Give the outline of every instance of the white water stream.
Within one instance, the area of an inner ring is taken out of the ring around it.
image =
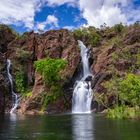
[[[83,69],[83,75],[80,81],[76,81],[75,86],[73,93],[72,106],[72,113],[90,113],[91,111],[92,94],[91,83],[91,81],[85,79],[92,75],[89,68],[89,49],[87,48],[86,47],[83,43],[84,42],[78,41],[79,46],[81,50],[81,54]]]
[[[7,61],[7,72],[10,83],[12,96],[13,100],[13,106],[11,110],[10,109],[10,114],[15,113],[17,106],[18,108],[18,103],[19,101],[18,96],[13,90],[13,83],[12,76],[10,72],[11,62],[8,58]]]

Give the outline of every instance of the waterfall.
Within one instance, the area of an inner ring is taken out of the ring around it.
[[[10,109],[10,114],[14,113],[15,112],[17,107],[18,107],[18,99],[19,101],[18,96],[13,90],[13,82],[12,78],[13,80],[11,73],[10,72],[11,62],[8,58],[7,60],[7,72],[10,83],[12,96],[13,100],[13,106],[11,110]]]
[[[75,84],[74,91],[73,91],[72,108],[72,113],[89,113],[92,111],[90,110],[92,99],[92,94],[91,83],[91,79],[92,75],[89,68],[89,50],[90,49],[86,48],[87,47],[83,44],[84,43],[78,40],[78,43],[81,50],[81,54],[83,70],[83,75],[80,81],[76,81]]]

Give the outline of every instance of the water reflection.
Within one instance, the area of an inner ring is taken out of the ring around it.
[[[10,116],[10,121],[15,122],[17,119],[17,114],[13,113],[11,113]]]
[[[92,114],[83,114],[85,115],[79,114],[80,115],[76,114],[78,115],[73,115],[72,118],[72,124],[73,136],[73,140],[94,140],[94,122]]]
[[[45,116],[18,116],[20,115],[14,116],[16,115],[10,116],[0,116],[0,140],[140,140],[140,121],[132,120],[113,120],[105,118],[102,116],[96,116],[92,114],[83,114],[85,115],[79,114],[75,114],[73,115],[67,115]]]

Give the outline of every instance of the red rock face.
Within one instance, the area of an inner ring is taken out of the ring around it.
[[[117,44],[112,44],[108,46],[104,46],[104,43],[109,40],[106,40],[101,43],[101,46],[94,50],[93,48],[93,56],[96,56],[95,61],[91,68],[96,73],[106,73],[107,71],[108,66],[113,65],[111,64],[115,65],[116,69],[121,72],[125,72],[126,69],[127,71],[130,66],[135,62],[132,62],[137,60],[130,60],[132,59],[127,60],[121,59],[121,55],[118,61],[114,62],[112,55],[113,53],[118,55],[124,53],[127,55],[124,51],[125,50],[127,50],[130,55],[130,56],[134,54],[138,54],[138,50],[140,47],[140,27],[138,26],[131,26],[126,29],[128,30],[127,32],[121,39],[122,46],[116,45]]]
[[[93,81],[92,85],[95,91],[99,93],[107,93],[107,89],[101,84],[103,83],[110,80],[115,74],[119,77],[123,77],[122,78],[126,75],[125,74],[130,72],[135,74],[140,75],[139,71],[139,67],[137,63],[137,58],[136,56],[140,55],[140,39],[139,41],[140,35],[140,27],[136,27],[132,26],[134,27],[129,27],[127,32],[121,39],[121,43],[116,45],[115,42],[113,45],[113,43],[107,46],[106,46],[105,42],[102,42],[102,45],[96,49],[93,49],[93,58],[94,62],[91,68],[95,75],[94,81]],[[108,100],[110,104],[115,100],[114,98],[112,99],[108,99]]]
[[[20,106],[19,112],[23,113],[28,112],[31,114],[38,112],[36,111],[41,109],[41,99],[40,97],[44,91],[47,92],[49,88],[43,84],[42,78],[39,74],[35,72],[34,65],[34,61],[48,57],[53,58],[61,58],[66,60],[68,64],[66,68],[60,73],[69,81],[73,76],[79,63],[80,59],[80,52],[77,46],[77,42],[74,37],[72,33],[67,30],[61,29],[63,30],[56,30],[48,31],[42,34],[39,34],[31,32],[26,33],[21,37],[17,37],[15,40],[15,36],[10,31],[6,29],[6,30],[0,33],[0,39],[3,38],[3,40],[0,44],[0,104],[0,113],[3,108],[4,102],[4,95],[8,95],[9,91],[8,85],[6,71],[6,58],[11,59],[13,65],[12,70],[12,74],[14,78],[17,71],[23,71],[27,78],[27,86],[32,88],[32,96],[26,99],[21,101]],[[126,50],[128,51],[130,56],[139,54],[140,42],[140,28],[136,26],[137,27],[128,27],[127,31],[124,36],[123,35],[121,39],[122,43],[122,47],[118,46],[114,43],[107,46],[105,45],[108,40],[112,38],[117,36],[117,34],[111,33],[108,35],[103,35],[100,45],[93,49],[90,45],[92,51],[91,58],[94,61],[91,67],[91,71],[95,74],[95,79],[93,88],[95,88],[99,93],[103,93],[107,90],[99,83],[101,83],[112,78],[113,70],[108,68],[113,65],[118,72],[118,75],[121,76],[137,61],[134,58],[124,59],[121,57],[116,61],[113,57],[113,53],[119,55],[117,54],[122,54]],[[65,106],[64,105],[65,100],[63,98],[53,103],[49,104],[48,110],[53,110],[53,112],[63,111]],[[7,100],[6,104],[10,105],[9,100]],[[140,74],[139,70],[136,70],[137,74]],[[5,93],[2,92],[5,91]],[[10,96],[7,97],[10,98]]]
[[[10,93],[9,88],[6,69],[6,60],[7,58],[11,60],[12,64],[12,74],[14,79],[17,71],[23,71],[27,78],[27,86],[32,86],[33,88],[32,92],[33,96],[25,101],[21,101],[20,110],[22,112],[33,110],[40,109],[41,105],[37,102],[34,100],[39,97],[41,93],[47,89],[47,88],[43,83],[41,76],[37,73],[36,73],[33,64],[34,66],[34,61],[45,58],[49,57],[52,58],[61,58],[66,60],[67,61],[67,65],[66,67],[61,74],[61,75],[67,79],[71,79],[75,71],[80,59],[80,54],[79,50],[77,46],[77,42],[74,38],[72,34],[72,33],[67,30],[62,29],[57,31],[54,30],[46,32],[43,34],[38,34],[31,32],[26,33],[21,37],[16,37],[10,29],[6,26],[5,26],[0,29],[0,40],[1,38],[0,47],[0,82],[1,80],[0,87],[0,112],[5,109],[4,104],[7,104],[7,106],[11,106],[6,96],[7,103],[4,103],[5,94],[7,95]],[[63,110],[64,105],[61,105],[61,110]],[[62,101],[58,101],[62,104],[63,104],[63,98]]]
[[[9,43],[15,39],[15,34],[13,34],[12,30],[8,28],[8,27],[4,25],[0,25],[0,113],[3,113],[4,111],[8,111],[11,106],[11,94],[9,88],[9,81],[7,75],[6,65],[6,61],[7,57],[6,59],[7,46]]]
[[[0,25],[0,52],[2,53],[6,53],[7,51],[7,45],[12,41],[15,39],[15,35],[10,28],[4,25]]]
[[[46,90],[47,86],[44,86],[41,76],[37,73],[35,73],[34,67],[33,65],[34,61],[45,58],[49,57],[50,58],[61,58],[66,60],[68,64],[61,74],[63,76],[67,78],[65,79],[71,79],[75,71],[80,59],[80,54],[79,50],[77,46],[77,42],[74,38],[72,34],[67,30],[59,30],[57,31],[49,31],[41,35],[32,33],[26,33],[24,39],[15,40],[15,41],[11,43],[8,47],[8,54],[9,58],[13,61],[18,60],[18,56],[15,52],[15,49],[17,53],[17,50],[18,46],[21,46],[22,51],[27,52],[28,52],[29,56],[26,63],[22,65],[24,67],[28,77],[28,83],[29,85],[33,82],[33,88],[32,92],[33,96],[25,101],[21,101],[21,103],[20,108],[21,106],[20,112],[24,112],[36,109],[40,109],[41,105],[38,103],[34,101],[42,92]],[[16,70],[16,66],[13,66],[15,69]],[[33,78],[35,82],[32,81]]]
[[[129,31],[124,38],[124,40],[123,40],[126,45],[130,45],[135,43],[137,43],[135,42],[140,43],[140,27],[138,26],[136,26],[132,27],[134,26],[131,27],[130,25],[129,30]]]
[[[8,108],[7,104],[9,101],[8,99],[6,102],[6,97],[7,99],[11,97],[9,90],[8,77],[7,78],[6,67],[6,58],[4,54],[0,53],[0,113],[4,112],[6,108],[7,109]]]
[[[111,58],[111,54],[117,49],[116,47],[112,45],[112,46],[105,48],[100,48],[98,49],[98,53],[95,64],[92,65],[93,72],[94,70],[95,72],[96,73],[100,73],[98,72],[102,73],[106,72],[107,66],[111,64],[112,62],[113,61],[109,58]]]

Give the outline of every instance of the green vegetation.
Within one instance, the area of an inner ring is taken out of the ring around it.
[[[22,98],[26,99],[27,97],[27,99],[32,96],[32,93],[30,89],[29,89],[25,91],[24,90],[24,94],[22,94]]]
[[[22,71],[24,70],[19,70],[15,72],[15,77],[16,91],[17,92],[21,95],[21,97],[26,99],[27,98],[32,96],[32,94],[31,89],[32,91],[31,87],[29,87],[27,83],[26,74]]]
[[[125,106],[117,106],[113,109],[108,109],[107,117],[115,119],[121,119],[132,118],[136,118],[140,116],[140,108],[139,107],[137,108]]]
[[[30,56],[30,52],[25,50],[22,49],[24,48],[20,48],[20,47],[16,49],[16,54],[18,59],[20,63],[24,63],[27,62]]]
[[[76,38],[76,39],[84,41],[85,44],[86,42],[86,45],[90,45],[94,47],[96,47],[100,45],[101,41],[105,40],[104,41],[104,42],[107,46],[111,44],[117,44],[115,45],[119,47],[122,46],[122,38],[126,32],[126,27],[121,23],[119,24],[114,25],[116,26],[111,27],[107,27],[105,23],[103,26],[102,24],[101,29],[96,28],[92,26],[87,27],[83,27],[75,30],[73,32]]]
[[[60,74],[59,74],[60,72],[66,65],[67,64],[65,60],[61,59],[54,59],[48,58],[46,59],[42,59],[37,61],[36,60],[34,65],[35,67],[37,72],[39,72],[42,76],[45,83],[50,86],[54,85],[56,82],[60,82],[61,78]]]
[[[42,93],[43,99],[44,99],[43,102],[43,106],[44,108],[49,104],[47,103],[52,102],[54,101],[59,97],[61,96],[63,92],[62,90],[63,82],[61,82],[65,80],[63,78],[60,74],[61,70],[63,70],[65,67],[67,63],[65,60],[61,59],[57,59],[47,58],[48,59],[43,59],[36,61],[34,65],[36,69],[36,71],[40,73],[42,76],[44,83],[48,85],[49,86],[49,90],[48,93]]]
[[[121,102],[121,104],[125,104],[126,102],[130,104],[130,105],[134,107],[136,106],[140,106],[140,77],[133,74],[128,74],[125,78],[125,79],[120,82],[118,89],[119,98]]]
[[[15,75],[16,75],[15,79],[16,87],[17,92],[22,93],[26,92],[25,91],[26,84],[25,81],[25,76],[23,72],[21,71],[17,71]]]
[[[99,33],[98,33],[97,29],[91,26],[87,28],[82,28],[74,30],[74,34],[76,38],[80,40],[83,40],[86,41],[84,42],[93,46],[97,46],[100,42],[100,40],[101,38]]]
[[[140,50],[138,46],[138,40],[136,39],[138,35],[134,33],[135,38],[131,38],[131,33],[129,36],[130,29],[131,31],[135,30],[133,29],[138,30],[139,24],[133,25],[128,27],[124,26],[120,23],[112,27],[105,27],[105,26],[100,30],[100,34],[102,35],[104,42],[103,48],[104,47],[108,47],[112,49],[110,54],[107,56],[111,57],[108,59],[111,63],[108,64],[105,71],[110,75],[112,75],[112,77],[107,80],[103,81],[101,85],[104,89],[102,93],[96,93],[94,94],[94,98],[98,103],[100,105],[105,107],[108,111],[107,116],[111,118],[131,118],[140,117],[140,83],[140,79],[139,74],[135,73],[139,73],[140,65]],[[126,39],[129,38],[135,41],[130,45],[127,45],[126,42],[130,40]]]
[[[118,24],[117,24],[113,27],[116,33],[121,33],[123,31],[124,27],[122,23]]]
[[[115,68],[114,64],[115,65],[117,63],[122,61],[127,63],[127,65],[125,71],[128,73],[135,73],[135,70],[136,72],[139,68],[140,70],[140,49],[138,48],[136,48],[135,52],[132,53],[130,48],[126,48],[122,47],[121,51],[116,52],[112,53],[112,56],[113,64],[112,64]],[[114,73],[116,70],[114,67]],[[109,68],[112,66],[110,65],[108,68]]]
[[[106,27],[105,25],[104,28],[102,29],[105,35],[106,34],[106,36],[113,35],[112,37],[113,37],[119,34],[119,35],[122,35],[124,31],[125,32],[125,26],[122,23],[120,23],[113,26],[113,27]],[[111,37],[111,36],[110,37]]]
[[[57,100],[58,98],[63,96],[62,84],[61,86],[61,84],[57,84],[53,86],[52,85],[49,92],[48,93],[44,92],[42,93],[43,97],[42,95],[43,98],[42,105],[42,110],[44,110],[47,106],[48,104],[53,102]]]
[[[121,23],[116,25],[112,27],[107,27],[105,23],[100,29],[95,28],[91,26],[89,27],[84,27],[77,29],[72,32],[76,39],[82,40],[88,47],[99,47],[95,49],[91,49],[93,52],[94,61],[93,63],[95,64],[97,58],[99,65],[97,63],[96,69],[101,68],[101,72],[109,74],[109,78],[108,76],[101,84],[102,89],[103,87],[102,93],[94,93],[94,98],[98,103],[100,105],[105,107],[108,111],[107,116],[111,118],[134,118],[140,115],[140,78],[137,74],[139,73],[140,65],[140,59],[139,36],[139,31],[140,23],[136,21],[135,25],[125,26]],[[17,58],[12,62],[14,68],[13,72],[15,76],[16,91],[21,94],[21,96],[25,99],[32,96],[31,87],[28,87],[34,84],[34,79],[30,79],[30,83],[31,84],[27,85],[26,81],[28,71],[28,67],[26,64],[32,59],[32,55],[34,50],[29,50],[28,46],[30,35],[29,33],[25,33],[22,35],[17,34],[16,32],[7,26],[3,25],[0,25],[0,29],[1,35],[0,37],[1,41],[1,46],[5,45],[5,47],[1,47],[1,51],[5,52],[7,48],[6,39],[3,39],[3,32],[6,31],[6,33],[11,34],[15,40],[14,46],[11,47],[11,52],[15,51],[15,56],[12,58]],[[63,77],[64,74],[62,73],[67,63],[64,59],[55,59],[47,58],[36,61],[34,64],[36,71],[42,76],[45,87],[44,91],[35,98],[38,103],[45,109],[48,104],[55,101],[59,98],[63,96],[63,84],[65,81],[65,77]],[[97,56],[101,54],[104,58],[99,58],[105,60],[105,64],[101,64],[104,62],[98,60]],[[45,49],[45,56],[48,56],[50,49]],[[6,68],[0,63],[0,71],[2,71]],[[36,35],[35,39],[39,37],[42,39],[41,35]],[[33,74],[31,78],[34,78]],[[12,59],[10,54],[9,54]]]
[[[107,94],[103,94],[103,95],[97,98],[98,103],[102,104],[103,105],[107,108],[108,108],[108,112],[107,116],[111,118],[119,118],[117,119],[124,118],[133,118],[139,115],[140,115],[140,76],[139,76],[132,74],[128,74],[123,78],[115,77],[110,80],[111,81],[106,81],[103,85],[107,90]],[[111,104],[109,98],[114,97],[115,101],[114,99],[112,103]],[[112,106],[109,106],[110,105]]]

